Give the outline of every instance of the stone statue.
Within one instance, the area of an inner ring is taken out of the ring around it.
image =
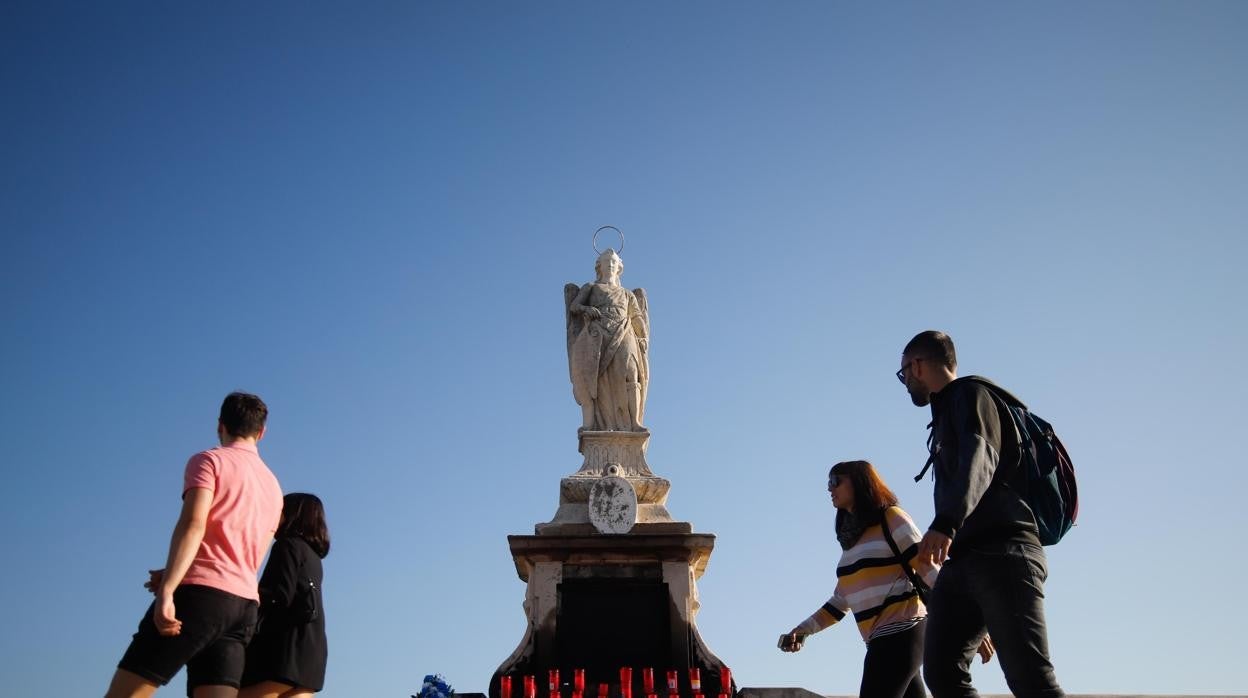
[[[595,265],[597,280],[579,287],[570,283],[565,286],[565,297],[569,367],[574,397],[583,410],[582,431],[646,431],[642,423],[649,376],[648,355],[649,324],[647,299],[644,289],[628,290],[620,285],[619,278],[623,270],[623,262],[614,249],[608,249],[600,254]]]

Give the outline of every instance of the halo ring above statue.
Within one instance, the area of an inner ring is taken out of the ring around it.
[[[607,226],[603,226],[596,230],[593,237],[593,247],[594,251],[599,253],[603,252],[598,247],[598,237],[601,232],[605,230],[612,230],[616,232],[619,238],[619,247],[614,249],[617,254],[622,253],[625,242],[624,233],[614,226],[608,225]]]

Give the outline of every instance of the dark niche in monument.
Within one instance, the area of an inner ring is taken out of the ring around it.
[[[649,305],[643,289],[627,290],[618,282],[624,264],[616,249],[608,249],[597,257],[595,282],[566,285],[564,299],[570,379],[583,419],[576,438],[583,461],[578,471],[560,480],[558,509],[550,522],[536,524],[534,535],[507,536],[518,575],[527,585],[523,607],[527,620],[525,633],[515,651],[498,667],[490,681],[489,698],[502,698],[505,676],[513,698],[596,698],[605,683],[609,698],[646,698],[647,693],[685,698],[734,693],[728,668],[704,644],[694,624],[699,605],[696,583],[705,570],[714,544],[714,535],[694,532],[691,523],[674,520],[665,506],[671,482],[654,474],[645,460],[651,432],[642,424],[649,385]],[[584,671],[584,695],[573,695],[575,671]],[[643,670],[653,670],[654,688],[645,691]],[[631,682],[621,686],[621,668],[632,667]],[[550,691],[551,670],[559,670],[559,685]],[[673,670],[678,680],[674,691],[668,689],[668,675]],[[526,689],[525,677],[532,677],[532,689]]]
[[[618,667],[665,667],[670,661],[672,643],[668,591],[658,567],[628,575],[617,575],[612,568],[579,568],[565,565],[563,580],[558,586],[556,619],[557,633],[555,654],[570,666],[585,669],[588,676],[618,676]]]

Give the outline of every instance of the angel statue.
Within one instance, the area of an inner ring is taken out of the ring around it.
[[[645,431],[642,421],[649,377],[648,354],[649,323],[647,299],[644,289],[628,290],[620,285],[619,278],[623,270],[623,262],[615,250],[609,248],[598,256],[595,266],[597,280],[579,287],[569,282],[564,288],[567,324],[568,358],[574,397],[583,410],[582,430],[613,431]]]

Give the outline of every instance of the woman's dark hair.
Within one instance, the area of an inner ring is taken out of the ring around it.
[[[869,526],[881,522],[881,513],[885,508],[897,505],[899,500],[883,481],[870,462],[863,460],[839,462],[829,470],[829,480],[832,475],[849,479],[852,484],[854,495],[853,516],[861,526]],[[837,513],[837,523],[839,531],[843,518],[850,513],[840,508]]]
[[[322,501],[316,495],[305,493],[291,493],[284,495],[282,517],[275,537],[297,537],[306,541],[321,559],[326,557],[330,549],[330,539]]]

